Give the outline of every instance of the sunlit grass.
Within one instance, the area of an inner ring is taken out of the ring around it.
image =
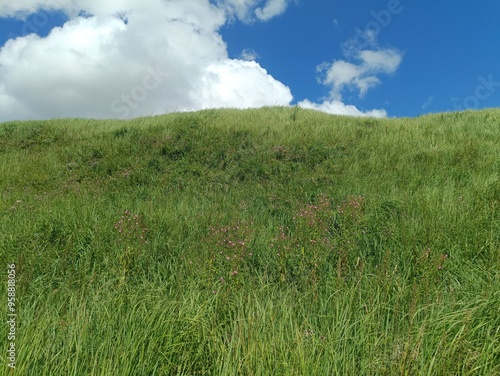
[[[494,110],[430,115],[413,119],[356,119],[291,108],[265,108],[257,110],[214,110],[121,121],[60,120],[0,123],[0,259],[4,265],[16,263],[18,309],[17,374],[42,375],[441,375],[500,375],[500,111]],[[0,335],[0,347],[7,349],[7,335]],[[0,292],[6,298],[5,282]]]

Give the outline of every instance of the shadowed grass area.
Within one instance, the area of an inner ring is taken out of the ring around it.
[[[211,110],[122,121],[98,121],[78,119],[1,123],[0,130],[0,260],[5,269],[0,295],[7,316],[7,265],[16,263],[16,374],[40,375],[489,375],[500,374],[500,110],[491,110],[430,115],[412,119],[369,119],[341,117],[295,108],[265,108],[254,110]],[[7,331],[0,338],[2,372],[9,375]]]

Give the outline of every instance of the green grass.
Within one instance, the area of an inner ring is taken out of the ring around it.
[[[7,366],[7,328],[0,337],[2,375],[500,375],[500,110],[439,114],[410,119],[367,119],[333,116],[296,108],[266,108],[255,110],[212,110],[123,121],[61,120],[0,123],[0,257],[5,283],[0,284],[3,317],[7,317],[7,264],[16,263],[17,363],[13,374]]]

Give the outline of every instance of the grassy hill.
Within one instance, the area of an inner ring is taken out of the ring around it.
[[[16,284],[16,375],[500,375],[500,110],[439,114],[410,119],[372,119],[339,117],[297,108],[265,108],[256,110],[212,110],[121,121],[61,120],[0,123],[0,259],[3,270],[0,289],[3,317],[7,317],[7,265],[15,264]],[[2,374],[10,374],[7,357],[7,326],[0,338]]]

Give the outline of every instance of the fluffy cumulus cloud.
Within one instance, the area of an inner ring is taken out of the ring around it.
[[[292,97],[286,86],[276,80],[254,61],[230,60],[226,62],[211,64],[206,70],[203,80],[201,95],[199,97],[200,101],[199,106],[204,108],[212,106],[217,107],[234,107],[235,100],[239,103],[238,107],[260,107],[266,105],[282,105],[290,103]],[[269,103],[269,98],[276,98],[276,103]]]
[[[322,64],[319,68],[320,71],[326,72],[322,83],[326,85],[330,85],[332,89],[332,96],[339,97],[343,89],[347,87],[353,89],[357,89],[362,97],[365,95],[369,89],[377,85],[381,82],[377,76],[380,74],[394,74],[401,62],[402,56],[398,51],[390,49],[384,49],[382,50],[364,50],[359,52],[357,56],[360,63],[356,64],[341,60],[336,61],[331,64]]]
[[[368,90],[381,83],[378,76],[382,74],[394,74],[397,70],[402,60],[402,55],[398,50],[391,49],[358,50],[354,56],[357,63],[350,62],[345,60],[337,60],[332,63],[324,63],[318,66],[318,70],[323,76],[320,82],[330,88],[330,97],[326,99],[320,104],[313,103],[308,100],[301,101],[297,105],[307,108],[311,108],[331,113],[358,116],[387,117],[387,112],[382,109],[374,110],[363,112],[351,105],[347,105],[342,102],[342,92],[346,89],[358,91],[360,97],[365,96]]]
[[[14,2],[1,2],[0,17],[22,17],[46,10],[63,11],[69,19],[62,27],[54,28],[47,37],[42,38],[34,34],[9,40],[0,50],[0,120],[60,117],[117,117],[124,118],[169,112],[215,107],[249,107],[267,105],[288,105],[292,99],[290,89],[272,77],[257,62],[230,59],[219,31],[232,14],[243,17],[251,14],[264,20],[283,12],[287,2],[279,1],[229,0],[215,4],[207,0],[151,0],[144,2],[138,0],[104,1],[98,0],[18,0]]]

